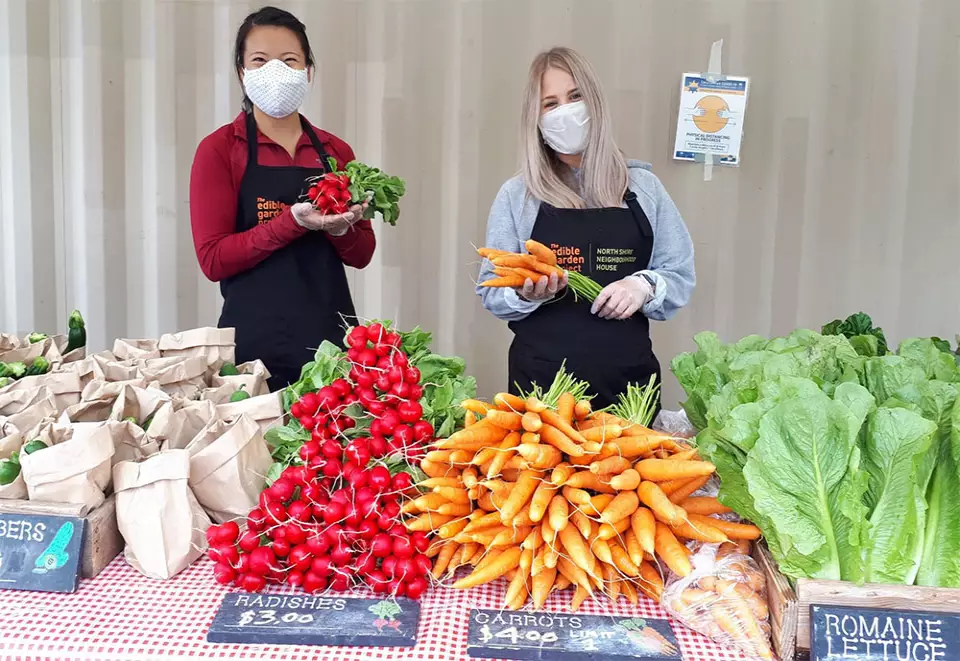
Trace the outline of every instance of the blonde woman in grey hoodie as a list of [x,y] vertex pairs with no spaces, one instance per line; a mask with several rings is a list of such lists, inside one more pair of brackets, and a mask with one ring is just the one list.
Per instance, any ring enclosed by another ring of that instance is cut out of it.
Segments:
[[[607,406],[631,383],[645,384],[652,375],[660,376],[660,367],[650,342],[649,319],[665,321],[688,302],[695,285],[693,245],[686,227],[673,201],[647,164],[626,160],[614,142],[609,109],[594,70],[582,56],[568,48],[556,48],[538,55],[531,66],[521,117],[522,174],[504,183],[490,211],[485,246],[497,249],[523,253],[525,240],[532,238],[554,249],[562,268],[578,271],[597,280],[605,288],[591,307],[566,290],[566,277],[544,277],[536,282],[528,279],[520,289],[476,288],[487,311],[508,322],[515,335],[509,351],[509,387],[527,391],[533,382],[547,388],[564,360],[568,370],[592,385],[595,408]],[[491,263],[484,261],[479,279],[480,283],[494,276]]]

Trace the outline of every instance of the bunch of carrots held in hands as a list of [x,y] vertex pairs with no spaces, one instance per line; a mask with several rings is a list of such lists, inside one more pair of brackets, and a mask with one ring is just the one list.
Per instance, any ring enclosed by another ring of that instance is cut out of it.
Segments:
[[506,607],[519,610],[531,597],[536,608],[541,607],[551,592],[574,587],[570,608],[575,611],[586,598],[599,590],[615,602],[622,595],[635,604],[640,592],[659,601],[664,587],[664,568],[684,577],[691,573],[690,552],[682,540],[727,543],[757,539],[761,533],[755,526],[730,522],[713,517],[730,511],[712,497],[692,497],[712,476],[716,467],[698,458],[697,451],[674,438],[604,412],[593,412],[582,388],[551,389],[545,397],[498,394],[492,404],[474,400],[464,401],[469,426],[446,439],[437,440],[420,465],[427,478],[419,486],[430,491],[405,505],[408,529],[436,533],[438,539],[427,552],[436,559],[432,576],[452,575],[458,567],[472,565],[472,572],[455,581],[453,588],[471,588],[505,576],[510,580],[505,599]]
[[488,248],[479,248],[477,253],[492,263],[495,277],[480,283],[481,287],[504,288],[521,288],[529,279],[534,285],[541,279],[555,274],[559,278],[568,277],[567,285],[578,296],[593,302],[602,291],[602,287],[592,279],[575,271],[566,271],[558,266],[556,254],[548,247],[530,238],[524,245],[528,253],[516,253]]

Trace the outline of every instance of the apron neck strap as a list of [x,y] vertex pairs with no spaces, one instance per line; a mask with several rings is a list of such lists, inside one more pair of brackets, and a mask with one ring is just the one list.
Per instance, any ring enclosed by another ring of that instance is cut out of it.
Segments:
[[639,203],[636,193],[628,188],[624,196],[624,200],[640,230],[642,235],[646,238],[653,238],[653,231],[648,218]]
[[[321,141],[307,120],[301,114],[299,117],[302,129],[307,136],[318,155],[319,160],[323,170],[326,172],[330,171],[328,160],[329,156],[323,146]],[[257,165],[258,135],[258,130],[253,112],[250,111],[246,113],[246,126],[248,149],[248,164]],[[341,167],[346,164],[337,164]]]

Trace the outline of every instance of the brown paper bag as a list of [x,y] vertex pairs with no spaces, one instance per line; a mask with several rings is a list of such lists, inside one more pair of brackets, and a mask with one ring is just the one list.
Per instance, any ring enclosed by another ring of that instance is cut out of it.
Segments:
[[160,444],[161,449],[166,450],[183,449],[212,421],[217,417],[214,403],[205,401],[188,401],[178,407],[172,402],[165,404],[158,409],[147,430],[147,435],[152,439]]
[[[63,360],[50,337],[39,342],[33,343],[22,343],[19,347],[0,353],[0,362],[10,363],[13,362],[23,362],[29,366],[33,361],[42,356],[46,357],[49,352],[51,358],[55,358],[58,365]],[[54,364],[54,360],[50,360],[51,364]]]
[[[0,419],[0,459],[7,459],[15,452],[19,452],[22,447],[23,441],[23,435],[13,427],[5,428],[5,423]],[[7,485],[0,485],[0,500],[21,500],[27,498],[27,489],[21,472],[15,480]]]
[[219,523],[246,516],[257,503],[260,493],[266,486],[266,474],[272,464],[270,452],[258,425],[248,417],[242,415],[231,424],[216,420],[205,428],[185,449],[191,454],[190,484],[198,500],[208,512],[213,520]]
[[121,421],[133,418],[140,427],[153,415],[162,404],[171,402],[170,397],[161,390],[152,388],[143,388],[128,382],[107,383],[101,382],[92,382],[81,395],[81,402],[65,410],[61,417],[73,422],[94,422],[110,420]]
[[206,327],[161,336],[159,343],[159,348],[163,356],[201,357],[205,360],[208,374],[216,373],[225,362],[235,362],[235,331],[232,327],[223,329]]
[[12,390],[8,392],[0,392],[0,416],[9,416],[23,412],[32,407],[46,403],[53,405],[54,403],[52,391],[41,385],[40,387],[28,390]]
[[15,391],[34,390],[42,386],[51,391],[58,412],[80,401],[80,394],[82,387],[79,375],[72,371],[57,371],[41,375],[25,377],[11,383],[4,388],[0,389],[0,395]]
[[68,335],[63,334],[50,336],[55,345],[62,356],[61,360],[62,364],[67,364],[81,361],[86,359],[86,347],[81,347],[73,350],[68,353],[66,351],[69,341]]
[[95,424],[67,426],[49,425],[39,435],[42,440],[45,434],[61,438],[69,434],[68,438],[47,448],[20,457],[23,477],[31,500],[80,504],[95,508],[104,502],[104,492],[111,480],[111,459],[115,451],[110,431],[106,424]]
[[271,375],[262,361],[256,360],[236,366],[240,375],[228,376],[221,376],[216,372],[211,378],[211,387],[216,389],[228,384],[235,391],[243,387],[244,391],[255,397],[269,393],[267,382]]
[[189,399],[196,399],[205,386],[205,376],[207,365],[204,358],[200,357],[186,358],[175,356],[140,361],[139,372],[141,376],[149,381],[156,381],[163,391],[171,395],[175,394],[182,395]]
[[118,360],[143,360],[161,357],[158,340],[152,339],[117,339],[114,343],[112,352]]
[[173,450],[157,454],[141,462],[122,462],[113,466],[113,478],[116,497],[118,527],[126,543],[124,554],[128,563],[147,577],[163,580],[173,577],[198,559],[207,548],[205,532],[212,523],[189,487],[190,457],[186,450]]
[[110,418],[103,421],[81,422],[67,419],[62,415],[58,420],[58,424],[68,424],[77,431],[78,427],[82,433],[90,433],[89,428],[101,426],[106,428],[112,440],[115,452],[110,463],[114,464],[124,461],[136,461],[141,460],[159,452],[159,444],[152,439],[147,437],[146,433],[138,424],[125,420],[120,421]]
[[111,352],[109,355],[99,354],[94,354],[92,358],[103,375],[102,379],[109,382],[124,381],[128,381],[143,378],[140,372],[140,366],[138,361],[133,359],[127,360],[118,360]]
[[0,355],[12,350],[18,348],[22,345],[22,341],[20,337],[14,334],[0,333]]
[[223,420],[229,422],[234,420],[241,415],[245,415],[255,421],[263,432],[276,425],[282,423],[284,414],[280,392],[276,392],[256,397],[252,397],[238,402],[217,404],[217,415]]

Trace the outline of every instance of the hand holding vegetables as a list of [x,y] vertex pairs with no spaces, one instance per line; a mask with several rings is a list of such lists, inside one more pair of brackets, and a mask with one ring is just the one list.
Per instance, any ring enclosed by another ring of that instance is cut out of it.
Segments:
[[354,224],[360,220],[367,206],[366,201],[361,205],[353,205],[342,213],[328,214],[317,210],[312,202],[303,202],[292,206],[291,211],[296,221],[300,226],[313,231],[324,231],[334,236],[342,236],[347,233]]
[[653,287],[644,277],[631,275],[606,286],[595,300],[591,309],[592,313],[604,319],[623,320],[630,318],[648,302],[653,295]]
[[[345,233],[350,225],[342,226],[343,221],[354,223],[361,219],[371,219],[376,212],[380,212],[385,222],[395,226],[399,213],[398,201],[405,193],[405,182],[398,177],[390,176],[378,169],[356,161],[348,162],[343,171],[338,171],[336,160],[331,157],[328,161],[331,172],[311,181],[312,185],[308,192],[308,199],[322,216],[342,216],[337,225],[315,228],[330,232],[336,235]],[[308,215],[301,210],[299,214],[304,218]]]
[[548,276],[542,275],[536,279],[528,277],[518,291],[519,296],[528,301],[548,300],[554,296],[562,289],[566,287],[568,279],[566,272],[559,276],[555,271]]
[[516,289],[521,296],[528,300],[542,300],[551,297],[567,286],[578,296],[593,302],[601,291],[600,285],[588,277],[574,271],[566,271],[558,266],[555,253],[544,245],[532,239],[525,242],[526,253],[516,253],[488,248],[480,248],[477,252],[492,263],[495,277],[487,280],[479,285],[485,287],[502,288],[507,287]]

